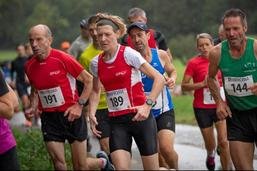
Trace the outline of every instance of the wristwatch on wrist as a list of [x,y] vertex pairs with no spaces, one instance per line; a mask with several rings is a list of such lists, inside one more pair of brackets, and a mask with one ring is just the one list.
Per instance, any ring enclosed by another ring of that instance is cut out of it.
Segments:
[[157,102],[155,102],[151,99],[147,99],[146,102],[147,105],[154,107],[156,103]]
[[78,102],[79,105],[84,106],[86,105],[87,101],[86,99],[79,99]]

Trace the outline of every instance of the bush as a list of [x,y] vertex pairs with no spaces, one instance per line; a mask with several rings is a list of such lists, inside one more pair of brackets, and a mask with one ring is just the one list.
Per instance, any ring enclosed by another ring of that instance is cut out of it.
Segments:
[[179,59],[185,64],[189,58],[190,58],[196,54],[197,53],[196,48],[196,46],[195,35],[191,34],[187,35],[180,35],[171,39],[168,43],[169,46],[173,56],[175,56]]

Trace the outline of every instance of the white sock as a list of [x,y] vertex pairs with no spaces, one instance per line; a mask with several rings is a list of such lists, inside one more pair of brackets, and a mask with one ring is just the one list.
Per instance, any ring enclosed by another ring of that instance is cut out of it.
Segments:
[[102,162],[101,168],[105,168],[106,164],[107,164],[107,160],[104,158],[100,158]]

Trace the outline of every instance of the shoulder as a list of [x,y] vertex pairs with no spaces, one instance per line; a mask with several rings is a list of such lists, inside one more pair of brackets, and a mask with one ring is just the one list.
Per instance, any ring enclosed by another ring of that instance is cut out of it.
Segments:
[[158,53],[159,57],[162,61],[171,61],[170,56],[168,55],[167,51],[161,50],[163,49],[158,49]]
[[124,52],[124,56],[128,57],[133,56],[141,56],[139,52],[134,49],[130,48],[132,47],[126,46],[125,47]]
[[209,60],[212,65],[214,64],[218,66],[221,56],[221,46],[222,44],[221,43],[217,45],[212,48],[209,54]]

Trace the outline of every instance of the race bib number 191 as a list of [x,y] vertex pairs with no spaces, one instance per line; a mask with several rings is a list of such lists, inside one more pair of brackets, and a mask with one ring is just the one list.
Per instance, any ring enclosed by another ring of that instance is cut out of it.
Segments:
[[41,103],[43,108],[47,108],[56,107],[63,105],[65,102],[62,92],[60,87],[54,87],[56,88],[52,88],[43,90],[39,90],[38,92]]

